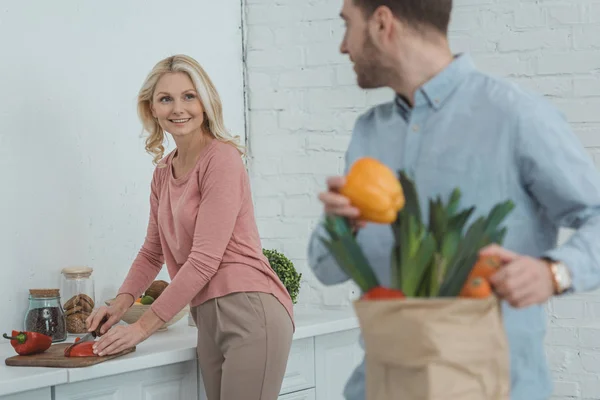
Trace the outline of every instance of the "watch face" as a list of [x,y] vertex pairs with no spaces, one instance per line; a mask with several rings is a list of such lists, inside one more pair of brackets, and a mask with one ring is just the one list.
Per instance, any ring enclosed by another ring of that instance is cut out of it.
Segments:
[[572,283],[571,277],[569,272],[566,266],[562,263],[558,263],[555,268],[556,274],[556,278],[558,285],[559,292],[563,292],[567,290],[571,287]]

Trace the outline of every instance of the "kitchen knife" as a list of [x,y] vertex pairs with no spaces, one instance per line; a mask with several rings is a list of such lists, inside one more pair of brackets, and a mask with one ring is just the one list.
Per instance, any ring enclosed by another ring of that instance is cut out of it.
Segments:
[[100,330],[104,323],[108,320],[108,316],[105,315],[98,325],[96,329],[93,331],[88,333],[81,338],[78,342],[92,341],[101,336],[100,331]]
[[108,316],[104,316],[104,317],[100,322],[97,328],[93,331],[86,334],[78,340],[66,348],[65,347],[64,354],[66,355],[70,354],[71,349],[78,344],[89,341],[94,341],[96,338],[101,336],[100,331],[100,329],[103,325],[108,319]]

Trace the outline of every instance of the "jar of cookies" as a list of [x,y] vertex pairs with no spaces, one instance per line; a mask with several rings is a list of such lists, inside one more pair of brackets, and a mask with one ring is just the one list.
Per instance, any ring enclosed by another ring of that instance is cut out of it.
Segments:
[[63,307],[65,314],[67,331],[69,334],[76,335],[87,333],[86,325],[85,321],[95,306],[95,291],[93,278],[91,277],[93,269],[85,265],[80,267],[70,267],[62,269],[61,294],[64,302]]

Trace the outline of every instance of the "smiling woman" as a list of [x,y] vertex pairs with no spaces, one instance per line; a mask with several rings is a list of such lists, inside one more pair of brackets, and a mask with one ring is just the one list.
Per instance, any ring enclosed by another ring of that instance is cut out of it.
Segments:
[[[277,399],[286,367],[294,330],[292,302],[289,294],[264,255],[256,224],[248,176],[241,157],[244,150],[224,126],[219,96],[210,79],[198,63],[188,56],[178,55],[160,61],[149,74],[138,96],[138,112],[148,136],[145,147],[157,165],[151,184],[150,215],[146,238],[114,302],[97,310],[86,321],[91,332],[105,316],[109,317],[101,329],[102,336],[95,346],[94,352],[100,355],[113,354],[134,346],[147,338],[188,304],[199,331],[197,351],[208,400],[259,399]],[[165,262],[172,281],[150,308],[136,323],[126,326],[113,326],[133,303],[149,286],[161,270]],[[176,146],[175,150],[164,156],[165,133],[171,134]]]
[[239,137],[233,137],[226,129],[223,120],[223,113],[220,98],[210,78],[197,61],[190,57],[182,55],[165,59],[158,63],[148,76],[138,96],[138,113],[146,131],[150,133],[146,142],[146,150],[155,156],[153,161],[157,164],[164,154],[164,130],[176,136],[181,132],[177,123],[171,119],[178,118],[182,119],[183,111],[190,113],[186,118],[195,117],[195,125],[186,126],[186,132],[190,132],[202,126],[206,132],[210,132],[216,139],[234,144],[242,153],[244,149],[239,143]]
[[[173,135],[182,136],[201,129],[203,123],[209,121],[204,116],[204,111],[199,101],[197,101],[197,96],[196,92],[193,88],[193,84],[189,76],[184,73],[165,74],[156,85],[157,92],[154,96],[152,110],[154,118],[158,120],[159,124],[169,128],[169,132]],[[180,97],[181,101],[175,101],[175,99]]]

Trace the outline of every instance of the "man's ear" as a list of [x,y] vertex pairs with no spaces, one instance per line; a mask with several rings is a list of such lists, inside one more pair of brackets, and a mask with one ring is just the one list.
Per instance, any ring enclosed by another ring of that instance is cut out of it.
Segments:
[[397,29],[397,20],[388,6],[379,6],[372,14],[368,21],[368,29],[371,36],[372,40],[377,47],[380,47],[391,40],[393,35]]

